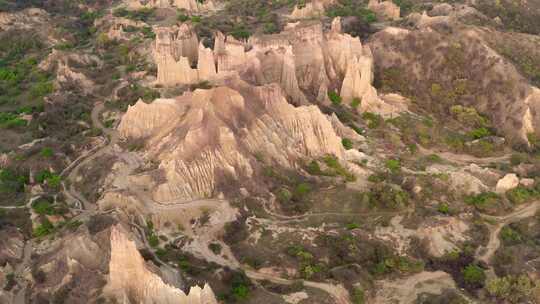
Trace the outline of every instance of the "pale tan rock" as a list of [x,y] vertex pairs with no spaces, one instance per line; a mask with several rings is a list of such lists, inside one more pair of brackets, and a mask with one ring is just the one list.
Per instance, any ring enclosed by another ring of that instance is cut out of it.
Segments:
[[[185,56],[191,52],[184,51],[184,45],[190,45],[186,49],[191,49],[197,39],[193,37],[192,30],[187,28],[179,29],[156,28],[157,35],[154,52],[158,70],[157,83],[164,85],[193,84],[203,81],[210,81],[216,84],[224,83],[227,79],[238,77],[259,85],[274,83],[279,84],[291,102],[297,105],[308,104],[308,96],[314,96],[318,102],[328,102],[329,89],[338,87],[339,93],[346,104],[357,98],[361,101],[358,110],[378,113],[386,117],[396,115],[407,110],[407,103],[405,99],[396,94],[388,95],[382,100],[373,86],[373,55],[369,47],[363,46],[359,39],[341,32],[341,18],[335,18],[332,22],[331,30],[325,33],[320,22],[305,22],[286,27],[286,30],[278,34],[252,37],[247,41],[240,41],[230,36],[226,36],[219,32],[215,34],[214,51],[198,45],[197,68],[191,68]],[[181,39],[180,32],[192,38]]]
[[[153,48],[153,52],[158,71],[157,82],[164,85],[187,84],[193,84],[199,82],[199,74],[198,69],[192,69],[190,66],[198,61],[199,47],[198,39],[192,28],[186,24],[183,24],[179,27],[158,27],[153,30],[156,32],[156,40]],[[207,56],[203,60],[208,60],[208,54],[203,54]]]
[[157,133],[164,129],[164,127],[169,125],[174,124],[178,121],[181,111],[181,107],[172,99],[159,99],[154,101],[151,105],[147,104],[141,100],[138,100],[136,104],[132,106],[129,106],[118,127],[119,131],[123,136],[137,138],[144,138]]
[[303,19],[316,18],[324,16],[326,8],[332,5],[337,1],[334,0],[313,0],[307,3],[302,7],[296,4],[289,18],[296,19]]
[[193,304],[217,304],[214,293],[207,283],[203,289],[198,286],[191,287],[187,295],[181,290],[165,283],[159,276],[148,270],[144,260],[138,251],[134,242],[128,238],[122,227],[118,225],[111,228],[111,256],[109,264],[109,283],[107,287],[108,291],[120,300],[134,299],[135,303]]
[[197,62],[198,77],[199,81],[210,80],[216,78],[217,73],[214,56],[213,52],[210,48],[205,48],[201,41],[198,49],[198,64]]
[[516,174],[512,173],[511,174],[507,174],[497,182],[496,189],[495,189],[497,193],[504,193],[507,191],[517,187],[519,184],[519,179]]
[[387,0],[386,1],[376,0],[370,0],[368,4],[368,8],[376,13],[378,19],[396,20],[400,18],[400,7],[395,4],[391,1]]
[[342,125],[335,127],[330,119],[315,106],[294,107],[287,102],[283,90],[276,84],[254,87],[238,79],[230,79],[227,87],[222,87],[185,93],[174,100],[159,100],[149,105],[140,102],[128,109],[119,126],[119,131],[126,137],[147,139],[149,157],[159,160],[159,169],[164,173],[164,177],[152,191],[154,200],[165,202],[213,196],[220,177],[224,174],[233,179],[251,178],[253,170],[250,160],[255,153],[263,152],[270,159],[283,166],[290,167],[298,160],[307,157],[318,157],[328,154],[336,155],[339,159],[343,158],[343,149],[337,129],[344,133],[347,128]]
[[530,187],[534,186],[535,182],[535,180],[531,178],[522,178],[521,180],[520,178],[519,184],[525,187]]

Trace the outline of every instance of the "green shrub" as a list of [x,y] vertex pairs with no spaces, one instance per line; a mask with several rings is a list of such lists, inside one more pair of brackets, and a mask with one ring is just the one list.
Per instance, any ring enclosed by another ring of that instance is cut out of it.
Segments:
[[147,236],[148,242],[150,246],[155,248],[156,247],[159,245],[159,240],[158,236],[154,233],[152,232]]
[[322,175],[323,172],[322,171],[319,164],[316,160],[312,160],[308,165],[306,170],[307,170],[308,173],[312,175]]
[[19,118],[19,115],[13,113],[7,112],[0,112],[0,128],[7,128],[7,129],[19,127],[23,127],[27,125],[27,121],[23,119]]
[[510,227],[508,226],[504,226],[506,227],[503,227],[500,233],[500,237],[504,242],[506,244],[516,244],[522,241],[521,235]]
[[53,156],[54,154],[54,152],[52,148],[48,147],[41,148],[40,155],[45,158],[49,158]]
[[47,95],[53,92],[54,88],[53,83],[48,81],[43,81],[45,82],[39,82],[34,85],[30,90],[30,93],[31,97],[35,98],[39,98]]
[[392,173],[396,173],[400,171],[401,169],[401,164],[399,160],[395,159],[389,159],[391,160],[387,160],[385,163],[386,168],[390,170]]
[[528,159],[527,154],[523,153],[513,153],[511,156],[510,160],[510,164],[513,166],[516,166],[522,163],[528,162],[527,161]]
[[483,209],[491,207],[490,206],[495,204],[499,202],[500,198],[496,193],[492,192],[484,192],[479,194],[466,196],[464,199],[465,203],[472,205],[480,209]]
[[355,229],[360,228],[360,225],[356,223],[350,223],[346,225],[346,227],[348,230],[352,230]]
[[339,94],[334,91],[329,91],[328,93],[328,97],[334,106],[335,105],[340,105],[342,101],[341,95],[340,97]]
[[353,144],[351,140],[348,138],[343,138],[342,140],[342,144],[345,149],[348,150],[352,149],[353,148]]
[[480,139],[491,135],[491,133],[488,129],[484,127],[480,127],[469,132],[468,135],[470,137],[474,139]]
[[352,294],[352,300],[353,304],[364,304],[365,302],[365,294],[364,290],[360,287],[355,287]]
[[372,23],[378,20],[375,13],[355,1],[348,1],[342,1],[335,5],[326,10],[326,15],[332,18],[339,17],[355,16],[367,23]]
[[489,121],[484,117],[479,114],[474,108],[460,105],[454,105],[450,107],[450,111],[453,117],[460,122],[466,125],[466,126],[480,128],[485,127],[489,125]]
[[293,198],[299,199],[303,199],[310,191],[311,193],[311,187],[309,184],[305,183],[300,183],[295,187],[293,195]]
[[469,265],[465,267],[462,271],[463,278],[464,282],[470,285],[475,286],[483,286],[486,278],[485,271],[480,267],[474,264],[469,264]]
[[0,193],[4,194],[13,193],[24,192],[24,187],[29,181],[28,175],[24,174],[19,174],[13,170],[7,169],[0,169]]
[[351,107],[356,108],[361,104],[361,99],[356,97],[351,101]]
[[380,115],[373,113],[369,112],[365,112],[362,114],[362,118],[367,122],[369,128],[372,129],[378,128],[381,124],[382,122],[382,118]]
[[336,157],[332,155],[327,155],[323,157],[323,159],[324,163],[329,167],[328,171],[324,172],[324,175],[333,176],[339,175],[344,177],[346,181],[353,181],[357,178],[356,177],[341,165]]
[[439,204],[437,211],[438,209],[438,213],[439,212],[443,214],[448,214],[450,213],[450,209],[448,204],[446,203],[443,203]]
[[215,254],[218,255],[221,253],[222,247],[219,243],[212,243],[208,245],[209,249]]
[[239,39],[247,39],[251,36],[251,32],[242,24],[237,24],[230,33],[234,38]]
[[34,229],[33,233],[34,237],[42,237],[48,235],[54,231],[54,225],[46,218],[44,218],[39,226]]
[[54,207],[49,201],[42,199],[35,201],[32,205],[33,210],[38,214],[43,215],[52,215],[56,213]]
[[511,275],[493,279],[488,281],[486,285],[486,289],[490,295],[504,301],[511,303],[527,303],[531,301],[531,297],[533,294],[533,289],[540,287],[540,282],[533,282],[527,275],[523,274],[524,275],[514,276]]
[[129,10],[125,8],[118,8],[113,11],[113,15],[116,17],[122,17],[133,20],[140,21],[145,21],[145,22],[153,16],[155,12],[155,9],[151,8],[143,8],[136,10]]
[[188,15],[181,13],[180,12],[177,16],[177,20],[183,22],[185,22],[189,20],[190,19]]
[[529,201],[534,198],[538,197],[540,194],[536,189],[529,189],[522,186],[519,186],[515,188],[507,191],[506,194],[507,197],[512,203],[517,205],[522,204]]

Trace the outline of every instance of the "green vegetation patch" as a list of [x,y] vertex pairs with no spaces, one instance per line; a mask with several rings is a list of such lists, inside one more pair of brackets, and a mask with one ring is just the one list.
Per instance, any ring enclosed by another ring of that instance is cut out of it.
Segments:
[[540,192],[535,188],[528,188],[521,186],[519,186],[506,192],[506,196],[513,204],[517,205],[525,203],[537,198],[540,197]]
[[464,199],[465,203],[473,206],[477,209],[481,211],[489,211],[493,209],[498,207],[501,202],[501,197],[493,192],[484,192],[479,194],[465,196]]
[[357,17],[367,23],[372,23],[377,21],[377,17],[375,13],[367,8],[364,3],[365,2],[354,0],[339,0],[336,4],[329,8],[326,12],[327,16],[332,17],[330,18],[353,16]]
[[155,10],[154,8],[143,8],[136,10],[129,10],[125,8],[118,8],[113,11],[113,15],[116,17],[122,17],[133,20],[138,21],[142,21],[146,22],[147,21],[152,17],[154,16]]

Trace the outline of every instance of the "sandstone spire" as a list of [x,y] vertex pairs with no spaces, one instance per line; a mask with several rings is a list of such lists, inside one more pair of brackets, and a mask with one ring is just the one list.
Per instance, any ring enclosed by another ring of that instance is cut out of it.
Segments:
[[213,292],[209,285],[205,284],[204,289],[197,286],[191,287],[187,296],[183,291],[165,283],[160,277],[148,269],[144,260],[138,251],[134,242],[128,238],[122,227],[118,225],[111,228],[111,256],[109,264],[109,284],[108,288],[113,295],[119,300],[128,301],[127,299],[132,299],[135,303],[191,304],[218,304]]
[[214,53],[210,48],[205,48],[202,42],[200,41],[198,51],[198,61],[197,65],[198,75],[199,81],[209,80],[214,78],[217,74],[215,61],[214,57]]

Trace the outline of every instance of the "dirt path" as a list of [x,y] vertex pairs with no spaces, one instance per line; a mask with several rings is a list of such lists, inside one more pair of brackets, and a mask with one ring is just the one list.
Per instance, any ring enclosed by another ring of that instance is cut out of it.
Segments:
[[457,154],[450,152],[437,151],[430,149],[425,148],[421,146],[418,146],[418,152],[424,155],[436,154],[442,158],[455,163],[463,165],[467,165],[473,163],[480,165],[487,165],[491,163],[500,162],[507,162],[510,158],[511,154],[506,154],[501,156],[480,158],[471,155],[463,154]]
[[[318,282],[308,281],[303,280],[303,285],[309,287],[319,289],[327,293],[332,296],[335,300],[337,304],[351,304],[348,291],[341,285],[336,285],[325,283]],[[266,280],[276,284],[285,285],[290,285],[296,282],[295,281],[286,279],[269,274],[262,273],[248,269],[244,267],[243,269],[245,273],[249,278],[253,280],[260,281]]]
[[419,295],[424,292],[438,294],[442,293],[443,290],[448,289],[455,289],[456,286],[454,281],[448,273],[441,271],[427,272],[429,271],[424,271],[411,276],[393,281],[383,281],[380,283],[380,287],[373,302],[375,304],[398,303],[414,303]]
[[491,259],[497,250],[500,246],[501,242],[499,238],[499,234],[503,227],[509,224],[520,220],[526,218],[534,216],[539,209],[540,211],[540,201],[535,201],[531,203],[522,207],[507,215],[503,216],[497,216],[481,215],[485,218],[491,221],[496,222],[496,224],[490,226],[490,234],[488,243],[485,247],[477,249],[476,255],[479,260],[484,262],[489,265]]

